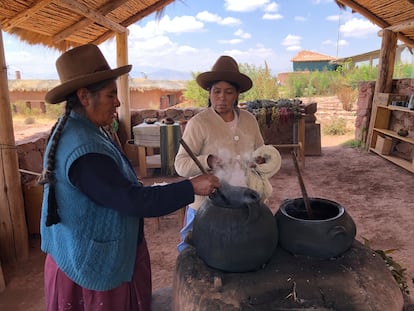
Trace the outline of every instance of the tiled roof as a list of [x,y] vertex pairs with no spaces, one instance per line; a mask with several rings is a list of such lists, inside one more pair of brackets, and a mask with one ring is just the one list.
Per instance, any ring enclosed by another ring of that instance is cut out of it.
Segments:
[[298,54],[292,58],[291,62],[302,62],[321,61],[326,61],[335,60],[336,58],[331,56],[306,50],[301,50],[303,51],[298,52]]

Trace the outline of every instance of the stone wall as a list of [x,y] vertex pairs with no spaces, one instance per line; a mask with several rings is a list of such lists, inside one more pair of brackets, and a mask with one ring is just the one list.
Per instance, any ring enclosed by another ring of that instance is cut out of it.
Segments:
[[[168,118],[180,123],[183,129],[185,128],[185,123],[192,117],[205,108],[170,108],[165,110],[143,109],[137,109],[131,110],[131,128],[143,122],[147,118],[155,118],[160,122]],[[317,103],[310,103],[306,104],[303,104],[303,116],[305,120],[305,155],[321,155],[320,129],[319,124],[315,124],[316,120],[315,114],[317,110]],[[266,144],[283,144],[292,143],[293,132],[294,130],[291,122],[286,122],[276,126],[267,126],[261,130]],[[128,149],[127,153],[133,152],[130,146],[125,148]],[[134,159],[134,156],[129,157]]]
[[[375,85],[375,81],[359,82],[358,88],[357,111],[357,115],[355,123],[355,138],[367,144],[368,131],[371,114]],[[392,89],[391,93],[409,96],[414,93],[414,79],[406,78],[408,79],[394,79],[392,85]],[[402,126],[414,128],[414,122],[412,114],[400,113],[395,114],[393,122],[392,121],[394,127]]]
[[[23,140],[16,142],[18,152],[19,168],[36,173],[41,173],[42,169],[42,160],[49,132],[39,133]],[[170,108],[165,110],[145,109],[135,109],[131,110],[131,136],[132,134],[132,127],[141,123],[147,118],[155,118],[161,122],[166,119],[170,118],[179,123],[184,127],[186,122],[192,117],[205,108]],[[315,123],[316,119],[315,114],[317,107],[316,103],[304,104],[304,114],[306,129],[305,154],[311,155],[315,155],[320,148],[320,134],[312,132],[316,132],[320,129],[315,127]],[[125,150],[133,165],[137,165],[138,158],[136,148],[126,143]],[[33,174],[22,173],[22,183],[27,184],[32,182],[38,177]],[[315,146],[318,146],[318,138],[319,140],[319,147],[315,152]],[[285,131],[291,130],[286,128]]]

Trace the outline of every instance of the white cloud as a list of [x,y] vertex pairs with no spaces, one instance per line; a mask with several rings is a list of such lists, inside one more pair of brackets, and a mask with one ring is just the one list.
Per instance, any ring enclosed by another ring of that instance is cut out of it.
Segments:
[[247,39],[251,38],[251,34],[249,33],[244,32],[242,29],[238,29],[235,33],[234,31],[234,35],[239,37],[243,39]]
[[230,17],[223,18],[216,14],[211,13],[207,11],[201,11],[203,12],[199,12],[196,16],[196,18],[200,20],[200,21],[209,22],[220,24],[220,25],[233,26],[241,24],[240,20],[236,18]]
[[345,40],[334,41],[330,40],[326,40],[322,42],[323,45],[334,46],[344,46],[349,45],[349,42]]
[[339,31],[346,37],[363,38],[373,34],[379,31],[380,29],[379,27],[366,20],[356,18],[352,18],[352,19],[346,22],[345,24],[341,25]]
[[225,18],[220,21],[219,20],[219,24],[224,25],[232,26],[241,24],[241,21],[238,19],[231,17],[227,17]]
[[201,11],[203,12],[199,12],[196,16],[196,18],[202,21],[209,22],[218,22],[222,19],[219,15],[211,13],[207,11]]
[[132,39],[147,39],[158,35],[162,35],[166,33],[179,33],[196,32],[201,31],[204,27],[203,23],[192,16],[186,16],[174,17],[172,20],[167,14],[159,21],[150,21],[142,27],[138,24],[134,24],[128,27],[130,31],[129,38]]
[[282,41],[281,45],[287,46],[300,45],[301,40],[302,38],[300,36],[288,34]]
[[225,0],[225,6],[226,10],[238,12],[249,12],[254,11],[260,8],[264,8],[269,4],[269,0]]
[[302,49],[303,48],[299,45],[291,45],[293,46],[289,46],[285,49],[288,51],[297,51]]
[[328,21],[339,21],[340,17],[340,15],[329,15],[331,16],[327,16],[326,19]]
[[264,10],[267,12],[277,12],[278,10],[278,4],[274,2],[271,3],[267,5],[266,5]]
[[186,16],[174,17],[171,21],[167,15],[165,19],[163,18],[160,22],[161,28],[165,30],[167,32],[173,33],[190,32],[198,31],[204,27],[204,24],[196,19],[195,17],[191,16]]
[[295,16],[294,19],[296,21],[303,22],[308,21],[306,20],[308,19],[303,16]]
[[338,41],[338,46],[345,46],[349,45],[349,42],[345,40],[342,39]]
[[229,40],[219,40],[218,42],[221,44],[228,44],[235,45],[240,43],[243,41],[240,39],[231,39]]
[[175,50],[177,50],[177,54],[181,54],[183,55],[191,53],[189,54],[195,54],[197,51],[197,49],[190,46],[184,45],[186,46],[180,46]]
[[283,19],[283,15],[279,14],[273,14],[265,13],[262,18],[262,19],[267,20],[276,20]]

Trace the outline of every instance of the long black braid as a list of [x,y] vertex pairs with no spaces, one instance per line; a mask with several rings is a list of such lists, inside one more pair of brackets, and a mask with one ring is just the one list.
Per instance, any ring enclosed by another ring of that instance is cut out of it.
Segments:
[[46,226],[50,226],[56,224],[60,222],[60,218],[58,213],[58,209],[55,192],[55,185],[56,181],[54,173],[55,163],[55,158],[56,152],[63,129],[68,119],[73,106],[72,103],[73,99],[77,100],[76,94],[74,94],[74,97],[69,97],[66,103],[65,111],[61,119],[56,122],[51,131],[48,141],[48,143],[51,138],[52,140],[50,148],[48,155],[46,166],[38,182],[38,183],[43,185],[47,183],[49,184],[48,203],[48,207],[46,221]]

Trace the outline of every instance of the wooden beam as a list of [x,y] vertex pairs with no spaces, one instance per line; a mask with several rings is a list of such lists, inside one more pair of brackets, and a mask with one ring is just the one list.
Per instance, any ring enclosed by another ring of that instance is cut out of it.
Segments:
[[22,187],[18,164],[17,148],[15,143],[11,109],[8,85],[7,68],[5,58],[2,31],[0,31],[0,66],[1,70],[0,79],[0,219],[1,223],[0,230],[0,261],[5,264],[28,258],[29,250],[28,232],[24,208]]
[[[93,23],[93,21],[85,17],[83,17],[80,21],[74,24],[58,33],[54,36],[53,36],[52,40],[54,43],[58,43],[64,40],[71,35],[77,31],[81,29],[85,28]],[[97,12],[103,15],[105,15],[111,12],[129,0],[118,0],[116,1],[110,1],[105,4],[97,10]]]
[[122,23],[124,25],[131,25],[154,12],[159,11],[160,11],[166,6],[175,1],[173,0],[161,0],[157,2],[148,7],[134,15],[131,16]]
[[[157,2],[136,14],[130,17],[126,20],[121,23],[122,25],[127,27],[128,26],[153,13],[154,12],[162,10],[165,6],[175,1],[173,0],[162,0]],[[109,39],[115,35],[112,32],[108,31],[98,38],[93,42],[94,44],[98,45]]]
[[8,32],[13,28],[18,26],[23,23],[34,15],[52,2],[52,0],[42,0],[37,2],[36,3],[36,4],[28,9],[22,12],[11,19],[7,21],[2,24],[2,28],[4,31]]
[[377,25],[382,28],[387,28],[385,27],[391,26],[389,24],[384,21],[373,14],[368,10],[352,0],[337,0],[337,1],[350,8],[354,11],[357,12],[365,17],[369,20]]
[[[413,29],[414,27],[414,19],[410,19],[399,24],[394,25],[384,28],[385,30],[389,30],[395,32],[400,32],[409,29]],[[383,30],[380,30],[378,33],[379,37],[383,35]]]
[[[378,93],[391,93],[392,89],[392,84],[395,61],[396,50],[397,46],[397,35],[393,32],[389,30],[384,30],[381,47],[377,75],[377,79],[375,84],[374,95],[374,99]],[[377,112],[377,103],[373,102],[368,131],[367,144],[367,148],[371,147],[372,135]]]
[[98,12],[93,10],[85,5],[77,1],[71,0],[57,0],[58,4],[70,10],[88,18],[96,23],[105,27],[116,33],[123,33],[128,31],[127,28],[107,18],[103,15],[98,13]]
[[[131,137],[131,127],[130,104],[129,75],[130,74],[124,74],[118,78],[118,96],[121,103],[120,107],[117,109],[120,123],[118,133],[122,148]],[[128,33],[123,33],[121,34],[116,34],[117,61],[117,67],[128,65]]]
[[[390,27],[391,25],[386,22],[370,12],[370,11],[360,5],[356,3],[352,0],[336,0],[339,2],[351,8],[352,10],[357,12],[381,28],[385,29],[386,28]],[[411,47],[413,47],[414,45],[414,41],[412,40],[400,33],[397,34],[399,40],[400,40],[405,43]]]

